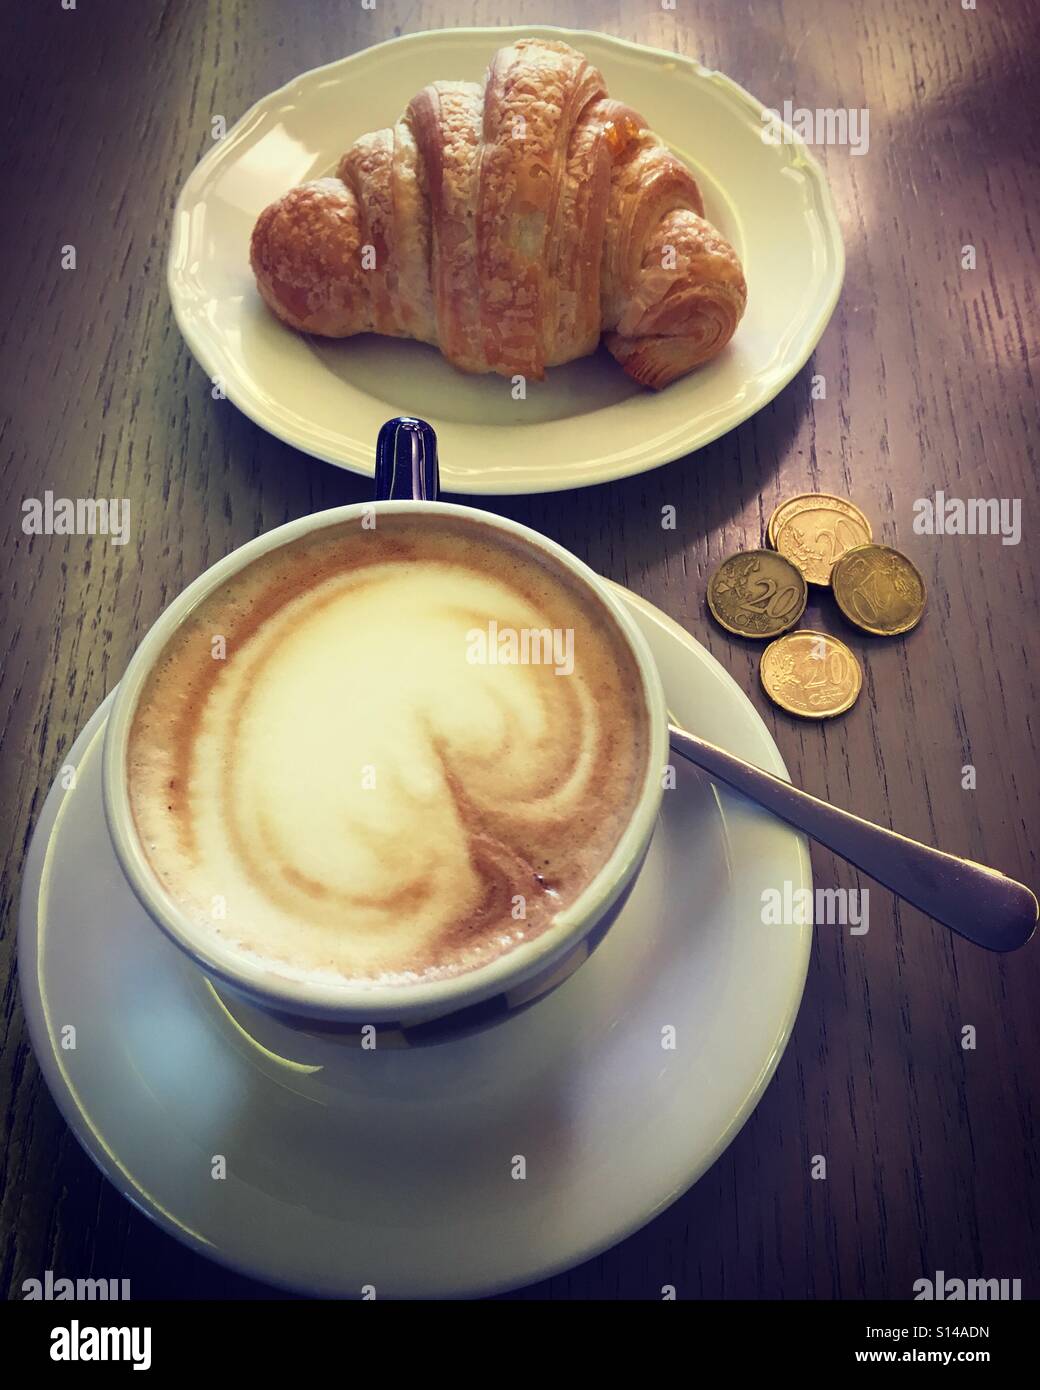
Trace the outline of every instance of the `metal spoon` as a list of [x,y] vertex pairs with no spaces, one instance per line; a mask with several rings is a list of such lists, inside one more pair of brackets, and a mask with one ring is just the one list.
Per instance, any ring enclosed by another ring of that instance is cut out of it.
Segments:
[[671,746],[679,754],[824,845],[940,923],[974,943],[995,951],[1013,951],[1031,938],[1038,918],[1038,901],[1029,888],[995,870],[966,859],[943,853],[815,798],[771,774],[671,724],[669,726]]

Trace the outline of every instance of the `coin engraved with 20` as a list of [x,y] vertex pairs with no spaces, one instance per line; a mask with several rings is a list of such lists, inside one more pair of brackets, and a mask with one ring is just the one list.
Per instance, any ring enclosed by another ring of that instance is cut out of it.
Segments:
[[919,622],[925,608],[925,586],[922,576],[909,559],[900,552],[884,545],[862,545],[846,552],[835,565],[832,575],[832,585],[836,601],[844,615],[853,623],[874,635],[889,636],[905,633]]
[[796,567],[775,551],[753,550],[729,556],[712,575],[708,588],[708,605],[715,619],[728,631],[750,637],[772,637],[784,632],[798,621],[804,611],[808,595],[806,580]]
[[778,507],[770,519],[768,533],[772,545],[800,568],[811,583],[826,585],[830,580],[832,567],[839,556],[851,548],[869,542],[872,538],[870,524],[860,509],[846,500],[826,494],[806,494],[792,499]]
[[773,642],[763,652],[760,664],[760,681],[772,701],[790,713],[806,718],[829,718],[845,712],[855,703],[862,686],[862,673],[856,658],[845,644],[825,633],[804,629]]

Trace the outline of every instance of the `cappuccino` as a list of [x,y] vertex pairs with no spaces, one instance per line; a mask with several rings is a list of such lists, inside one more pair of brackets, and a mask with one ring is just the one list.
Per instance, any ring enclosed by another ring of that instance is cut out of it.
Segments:
[[152,870],[171,900],[207,931],[276,975],[292,979],[400,984],[450,977],[479,967],[544,932],[604,868],[631,817],[646,782],[651,726],[638,664],[610,609],[558,560],[522,539],[480,521],[387,510],[367,530],[359,518],[312,532],[251,562],[204,599],[175,632],[146,681],[133,716],[128,747],[128,792],[136,833]]

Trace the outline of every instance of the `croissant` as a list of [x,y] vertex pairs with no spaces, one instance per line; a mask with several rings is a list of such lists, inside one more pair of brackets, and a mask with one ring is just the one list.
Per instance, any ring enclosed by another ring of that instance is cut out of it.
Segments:
[[462,371],[544,379],[545,369],[590,354],[601,341],[636,382],[658,389],[716,356],[732,337],[746,305],[746,285],[738,256],[704,216],[699,188],[690,172],[631,109],[608,97],[601,74],[584,56],[561,41],[521,40],[497,51],[482,83],[435,82],[416,95],[395,127],[364,135],[343,155],[335,175],[298,185],[262,212],[251,236],[251,263],[262,298],[278,318],[296,330],[336,338],[369,332],[427,341]]

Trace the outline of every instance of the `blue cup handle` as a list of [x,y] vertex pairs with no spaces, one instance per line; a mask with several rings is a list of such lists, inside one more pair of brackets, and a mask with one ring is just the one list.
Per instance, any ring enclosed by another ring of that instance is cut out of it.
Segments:
[[375,500],[436,500],[439,489],[439,476],[436,433],[428,423],[415,417],[395,417],[382,425],[377,439],[375,469]]

